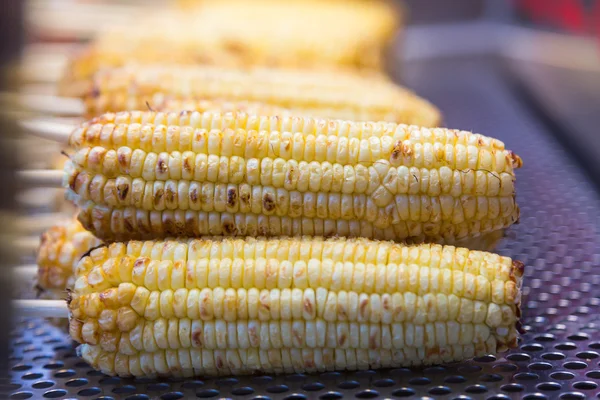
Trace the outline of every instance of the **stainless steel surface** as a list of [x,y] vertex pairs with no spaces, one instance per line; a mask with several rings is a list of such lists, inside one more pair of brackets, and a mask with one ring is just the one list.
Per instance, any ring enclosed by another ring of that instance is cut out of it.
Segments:
[[493,58],[464,58],[433,60],[405,64],[403,71],[406,82],[443,109],[448,126],[470,129],[500,138],[524,159],[524,168],[517,173],[518,200],[522,210],[521,223],[512,229],[497,251],[523,261],[526,265],[523,323],[526,330],[518,349],[498,357],[488,356],[464,363],[419,369],[404,369],[352,372],[330,372],[318,375],[240,377],[178,381],[132,380],[107,377],[95,372],[77,357],[67,334],[42,320],[21,321],[14,330],[11,379],[0,386],[0,391],[14,399],[35,398],[128,399],[167,399],[215,397],[293,399],[316,398],[324,399],[390,397],[396,398],[477,399],[576,399],[595,398],[600,395],[600,236],[600,198],[595,188],[575,162],[510,91]]

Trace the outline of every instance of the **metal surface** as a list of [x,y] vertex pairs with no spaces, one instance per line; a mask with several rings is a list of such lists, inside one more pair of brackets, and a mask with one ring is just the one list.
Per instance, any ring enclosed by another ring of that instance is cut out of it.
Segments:
[[166,399],[214,397],[253,398],[260,396],[285,399],[319,398],[324,399],[390,397],[396,398],[485,399],[521,398],[526,399],[576,399],[595,398],[600,395],[600,237],[600,197],[576,163],[512,95],[492,59],[445,59],[405,65],[404,73],[408,83],[444,110],[447,125],[470,129],[503,139],[508,147],[521,155],[525,163],[517,178],[518,200],[522,210],[521,223],[510,230],[498,252],[522,260],[526,265],[523,320],[526,331],[518,349],[497,357],[489,356],[464,363],[420,369],[404,369],[352,372],[333,372],[317,375],[243,377],[178,381],[154,381],[111,378],[95,372],[77,357],[66,333],[42,320],[23,321],[13,331],[12,377],[0,389],[12,398],[151,399]]

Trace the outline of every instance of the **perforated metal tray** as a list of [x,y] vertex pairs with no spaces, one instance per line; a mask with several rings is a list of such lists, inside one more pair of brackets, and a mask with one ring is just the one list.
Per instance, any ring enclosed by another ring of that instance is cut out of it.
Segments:
[[580,399],[600,397],[600,314],[600,237],[598,230],[600,219],[600,199],[596,190],[579,167],[509,89],[502,73],[494,59],[461,58],[429,61],[407,65],[404,71],[406,82],[444,109],[447,125],[469,129],[500,138],[524,159],[525,165],[517,174],[518,200],[522,209],[521,223],[512,229],[497,251],[523,261],[526,265],[523,308],[525,333],[518,349],[498,357],[488,356],[464,363],[421,369],[402,369],[309,375],[244,377],[174,381],[130,380],[106,377],[94,371],[77,357],[67,334],[41,320],[21,321],[14,328],[11,378],[0,386],[0,391],[13,399],[35,398],[128,399],[167,399],[215,397],[249,398],[322,399],[389,397],[393,398],[480,399]]

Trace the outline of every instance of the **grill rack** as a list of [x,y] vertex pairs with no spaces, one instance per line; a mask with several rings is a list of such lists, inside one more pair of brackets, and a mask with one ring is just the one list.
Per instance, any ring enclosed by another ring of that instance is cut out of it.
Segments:
[[123,379],[105,376],[93,370],[77,357],[67,334],[41,319],[19,321],[13,328],[10,378],[0,384],[0,393],[11,399],[41,398],[124,399],[236,398],[309,399],[373,398],[377,397],[455,399],[583,399],[600,397],[600,233],[600,198],[597,191],[576,162],[557,142],[512,91],[496,58],[483,56],[415,61],[405,65],[403,73],[407,83],[442,109],[446,116],[446,125],[480,132],[499,138],[524,159],[524,167],[518,171],[517,190],[522,222],[511,229],[497,252],[523,261],[526,265],[523,295],[523,323],[526,331],[517,349],[499,357],[485,356],[468,362],[428,368],[285,375],[186,380]]

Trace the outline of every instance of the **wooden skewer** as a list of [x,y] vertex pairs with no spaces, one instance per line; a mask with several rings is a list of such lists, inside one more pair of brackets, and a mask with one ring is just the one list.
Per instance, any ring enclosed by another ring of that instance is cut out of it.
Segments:
[[12,306],[17,316],[28,317],[59,318],[68,318],[69,316],[68,306],[64,300],[24,300],[12,300]]
[[85,111],[85,106],[81,100],[74,98],[60,97],[52,95],[28,94],[21,94],[19,100],[22,105],[32,111],[63,116],[81,116]]
[[46,187],[61,188],[63,179],[63,170],[53,170],[25,170],[17,171],[17,179],[22,186],[33,187],[35,186],[40,187]]
[[55,213],[34,214],[36,215],[19,217],[17,224],[17,227],[20,232],[32,234],[40,233],[55,225],[62,223],[69,220],[69,214],[57,212]]
[[34,256],[37,249],[40,243],[40,239],[39,235],[32,236],[20,237],[16,239],[12,243],[17,253],[24,255]]
[[63,123],[40,119],[31,119],[20,121],[20,126],[29,133],[35,136],[50,140],[56,141],[62,144],[68,144],[69,137],[75,126]]
[[13,272],[13,276],[15,279],[17,285],[24,284],[29,284],[33,285],[34,280],[37,274],[38,266],[35,264],[30,264],[26,265],[23,265],[12,268]]

